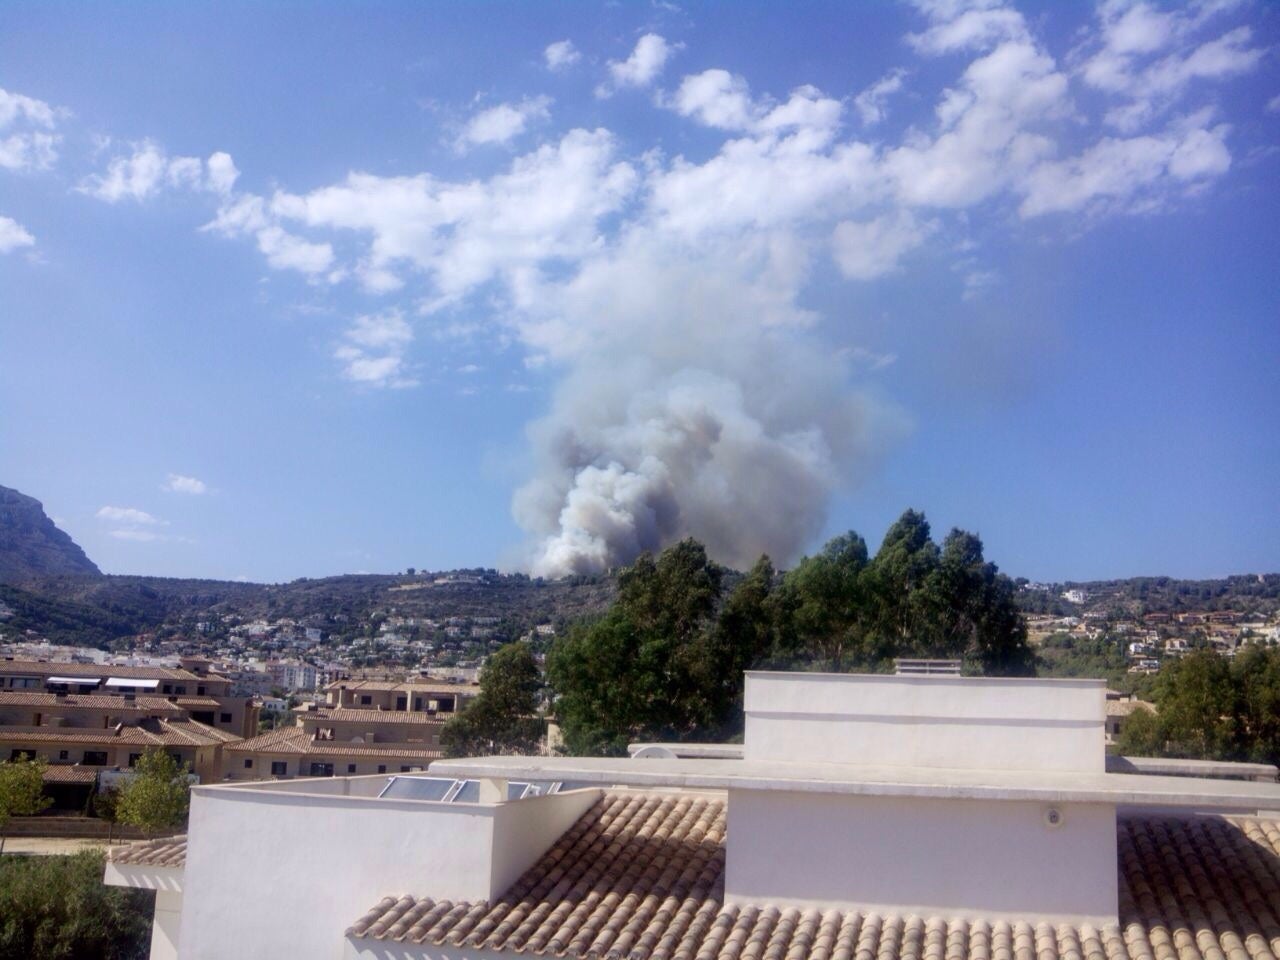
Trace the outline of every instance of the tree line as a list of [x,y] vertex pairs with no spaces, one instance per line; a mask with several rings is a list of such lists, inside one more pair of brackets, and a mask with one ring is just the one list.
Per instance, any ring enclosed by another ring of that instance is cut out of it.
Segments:
[[1130,714],[1119,736],[1119,751],[1125,755],[1181,757],[1280,764],[1280,649],[1251,645],[1229,659],[1208,650],[1197,651],[1177,660],[1167,661],[1156,677],[1151,694],[1157,710],[1139,709]]
[[[569,753],[581,755],[621,754],[633,740],[724,740],[741,732],[743,672],[755,668],[888,671],[897,657],[962,659],[966,672],[993,675],[1033,674],[1035,661],[1015,601],[1016,585],[986,558],[978,536],[956,528],[936,544],[924,514],[909,509],[892,525],[873,557],[862,537],[852,531],[837,537],[782,575],[765,555],[741,578],[710,561],[703,544],[688,538],[655,556],[647,552],[617,574],[617,598],[604,616],[572,627],[547,653],[546,678],[553,710]],[[447,753],[524,752],[535,729],[525,722],[536,714],[539,680],[532,652],[520,644],[497,653],[482,673],[480,698],[446,727],[443,742]]]

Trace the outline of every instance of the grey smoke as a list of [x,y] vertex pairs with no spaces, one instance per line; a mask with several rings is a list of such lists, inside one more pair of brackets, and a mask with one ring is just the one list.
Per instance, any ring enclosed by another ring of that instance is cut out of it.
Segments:
[[[535,476],[517,492],[512,510],[532,538],[527,565],[534,575],[553,577],[601,571],[691,535],[705,542],[713,559],[743,570],[764,552],[783,564],[792,561],[821,533],[831,492],[873,467],[884,444],[902,424],[896,410],[856,386],[846,361],[823,348],[808,328],[813,318],[794,306],[794,290],[802,278],[789,270],[779,277],[777,249],[745,261],[738,246],[729,254],[688,256],[650,244],[640,232],[615,255],[588,267],[560,294],[557,312],[525,330],[526,341],[557,344],[569,370],[556,389],[549,413],[531,427]],[[571,343],[558,339],[573,330]]]

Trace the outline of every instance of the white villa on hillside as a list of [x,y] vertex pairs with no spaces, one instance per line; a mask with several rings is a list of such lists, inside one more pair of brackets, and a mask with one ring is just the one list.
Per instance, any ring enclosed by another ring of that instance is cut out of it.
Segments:
[[517,956],[664,960],[1276,960],[1280,955],[1280,784],[1106,772],[1102,681],[748,673],[745,741],[740,752],[710,747],[699,754],[613,759],[502,757],[434,762],[426,775],[329,778],[195,787],[188,837],[117,849],[107,867],[106,882],[158,889],[152,957],[350,960],[495,960]]

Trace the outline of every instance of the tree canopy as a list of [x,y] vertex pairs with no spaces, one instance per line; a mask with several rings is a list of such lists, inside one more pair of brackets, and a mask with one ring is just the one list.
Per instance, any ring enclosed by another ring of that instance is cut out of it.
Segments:
[[537,752],[545,731],[545,722],[538,713],[542,682],[537,663],[528,645],[521,641],[502,646],[487,662],[480,674],[480,693],[465,709],[447,722],[441,734],[441,743],[446,755],[452,757],[503,754],[528,754]]
[[115,807],[116,818],[121,823],[136,826],[149,833],[174,828],[182,824],[187,815],[190,790],[189,769],[163,750],[157,748],[145,752],[138,760],[131,775],[120,788]]
[[1136,755],[1171,756],[1280,764],[1280,650],[1249,645],[1230,660],[1208,650],[1199,650],[1164,665],[1157,677],[1152,695],[1158,709],[1135,724],[1136,711],[1121,730],[1119,746],[1122,753]]
[[764,666],[796,669],[885,670],[896,656],[962,658],[967,672],[1022,676],[1034,672],[1034,655],[1027,642],[1025,625],[1014,603],[1015,584],[984,557],[983,542],[974,534],[954,529],[938,547],[923,514],[909,509],[889,530],[876,556],[870,557],[864,538],[852,531],[836,537],[781,578],[765,556],[724,595],[728,573],[710,561],[702,544],[686,539],[655,556],[646,553],[618,574],[618,599],[604,617],[575,627],[553,644],[546,664],[567,751],[577,754],[621,754],[632,739],[720,739],[740,731],[743,671]]
[[85,851],[66,856],[0,857],[0,960],[138,960],[148,957],[154,896],[152,891],[111,886],[103,884],[104,854],[99,851]]
[[43,777],[46,766],[45,761],[38,759],[18,759],[0,763],[0,852],[3,852],[3,835],[10,818],[16,816],[34,816],[50,805],[51,799],[43,795]]

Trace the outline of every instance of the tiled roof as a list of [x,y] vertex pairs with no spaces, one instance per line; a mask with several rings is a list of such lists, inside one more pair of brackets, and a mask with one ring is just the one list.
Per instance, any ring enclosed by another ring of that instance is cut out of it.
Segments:
[[108,858],[112,863],[121,864],[174,867],[184,867],[187,842],[186,834],[148,840],[110,848]]
[[1122,817],[1119,824],[1119,925],[1103,926],[972,920],[723,903],[725,804],[721,798],[609,792],[496,902],[471,904],[406,897],[384,899],[346,931],[350,938],[562,957],[620,960],[1276,960],[1280,953],[1280,821],[1260,819]]
[[474,684],[452,683],[443,680],[429,679],[413,679],[405,681],[344,680],[331,682],[325,691],[341,689],[374,692],[403,691],[409,693],[459,693],[473,696],[479,693],[479,686]]
[[161,696],[139,696],[129,701],[122,695],[100,694],[70,694],[59,696],[52,693],[32,691],[0,691],[0,708],[7,705],[20,706],[70,706],[128,711],[183,713],[182,707]]
[[96,783],[99,768],[74,765],[47,765],[43,775],[43,782],[47,784],[67,784],[84,785]]
[[316,720],[343,722],[442,725],[446,720],[440,716],[420,712],[366,709],[347,707],[339,708],[322,708],[297,714],[304,722]]
[[181,668],[150,666],[136,666],[40,661],[16,661],[0,661],[0,675],[28,675],[108,678],[112,677],[142,679],[178,680],[197,682],[207,679],[222,680],[226,678],[213,674],[203,677]]
[[205,746],[240,741],[235,735],[183,717],[169,718],[144,718],[135,723],[106,729],[74,727],[17,727],[0,725],[0,743],[34,743],[38,742],[177,746]]
[[316,740],[303,727],[281,727],[256,737],[228,745],[227,750],[237,752],[256,752],[327,756],[403,758],[421,760],[439,759],[441,754],[438,748],[430,748],[421,743],[398,742],[365,744],[334,740]]

